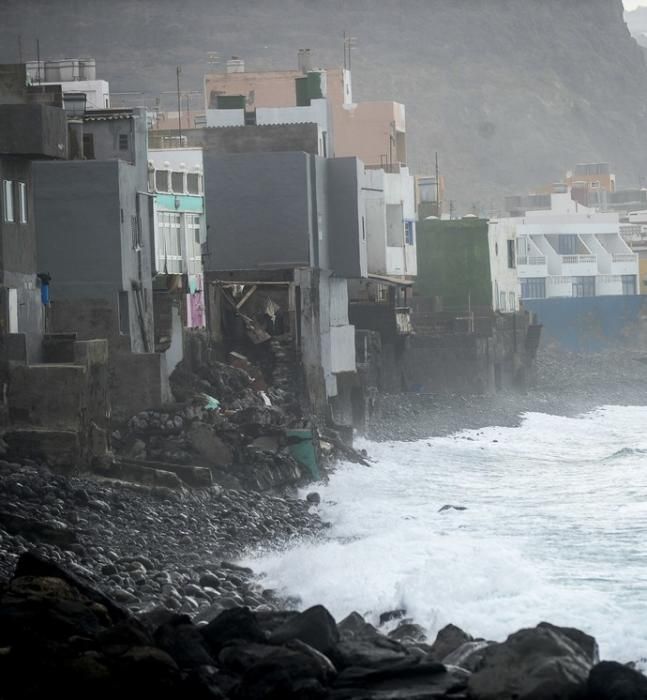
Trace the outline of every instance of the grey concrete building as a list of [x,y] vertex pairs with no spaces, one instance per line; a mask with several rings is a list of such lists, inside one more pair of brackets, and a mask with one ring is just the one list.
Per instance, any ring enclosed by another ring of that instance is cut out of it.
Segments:
[[42,357],[42,338],[44,330],[41,295],[39,286],[33,189],[33,166],[36,161],[53,161],[67,156],[67,132],[65,114],[61,108],[34,101],[26,82],[24,66],[0,66],[0,334],[5,338],[4,353],[8,359],[35,362]]
[[51,276],[51,306],[48,312],[49,330],[58,333],[75,333],[78,339],[107,338],[110,352],[112,402],[115,411],[133,412],[145,407],[158,406],[169,397],[163,356],[154,353],[151,257],[153,202],[148,190],[147,140],[145,109],[89,111],[73,124],[75,140],[82,150],[82,159],[58,163],[40,163],[34,171],[36,197],[35,208],[38,225],[38,259],[40,268]]
[[[211,329],[219,327],[213,312],[219,308],[218,294],[223,286],[229,289],[241,284],[257,298],[256,307],[249,302],[247,308],[255,308],[260,322],[270,314],[274,319],[281,316],[280,332],[289,335],[298,354],[311,408],[316,414],[330,416],[337,425],[352,425],[351,394],[356,370],[354,329],[348,320],[348,279],[366,277],[366,242],[363,223],[364,209],[361,182],[362,163],[355,158],[327,159],[301,152],[248,153],[222,155],[205,150],[205,204],[208,226],[204,265],[208,283],[208,302]],[[275,320],[265,326],[273,332]]]

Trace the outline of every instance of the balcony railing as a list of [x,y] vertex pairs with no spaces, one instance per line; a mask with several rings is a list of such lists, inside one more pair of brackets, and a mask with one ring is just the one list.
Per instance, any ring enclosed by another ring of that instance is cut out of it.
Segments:
[[546,265],[546,256],[518,256],[517,259],[517,265]]
[[596,257],[592,255],[566,255],[562,256],[561,255],[563,264],[575,264],[592,263],[596,263]]
[[619,262],[617,263],[626,262],[635,262],[638,256],[635,254],[613,254],[612,258],[614,262]]

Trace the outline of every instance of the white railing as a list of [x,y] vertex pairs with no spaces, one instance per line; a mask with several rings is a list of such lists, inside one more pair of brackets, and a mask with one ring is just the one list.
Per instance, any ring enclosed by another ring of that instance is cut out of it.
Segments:
[[563,263],[568,264],[595,263],[596,263],[596,256],[590,255],[562,255],[561,257]]
[[635,262],[638,256],[635,254],[613,254],[612,258],[614,262]]
[[517,265],[546,265],[546,256],[518,256],[517,259]]

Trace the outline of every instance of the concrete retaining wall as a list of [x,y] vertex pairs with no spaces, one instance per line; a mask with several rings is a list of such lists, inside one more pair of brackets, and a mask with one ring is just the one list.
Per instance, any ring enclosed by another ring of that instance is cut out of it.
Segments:
[[535,314],[539,323],[543,325],[541,345],[545,347],[575,352],[601,352],[625,347],[636,350],[647,347],[647,299],[643,296],[609,296],[605,297],[563,298],[524,301],[524,307]]

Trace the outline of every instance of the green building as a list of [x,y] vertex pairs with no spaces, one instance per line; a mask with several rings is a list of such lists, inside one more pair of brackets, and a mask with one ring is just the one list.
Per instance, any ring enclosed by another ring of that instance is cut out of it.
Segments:
[[417,227],[418,274],[414,287],[414,295],[430,299],[437,298],[441,309],[447,311],[461,311],[471,307],[492,307],[492,287],[488,238],[488,220],[475,218],[466,218],[458,220],[444,220],[432,219],[419,221]]

